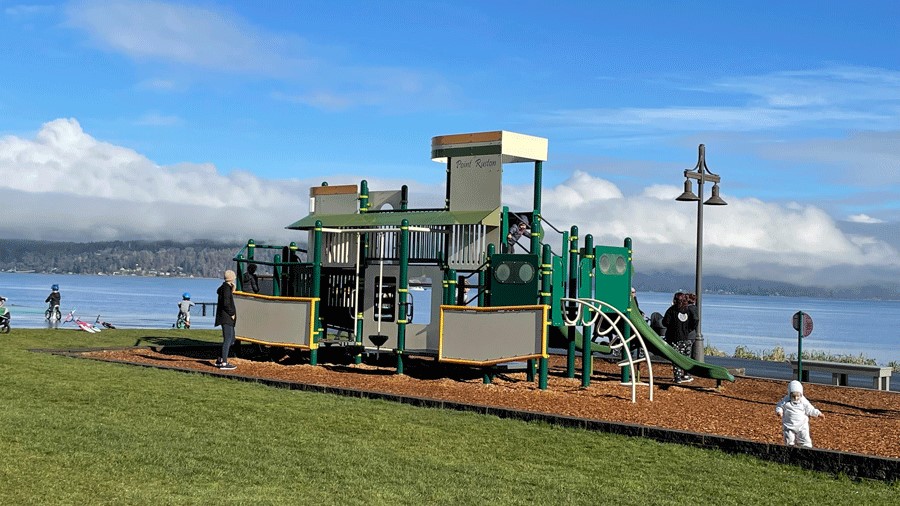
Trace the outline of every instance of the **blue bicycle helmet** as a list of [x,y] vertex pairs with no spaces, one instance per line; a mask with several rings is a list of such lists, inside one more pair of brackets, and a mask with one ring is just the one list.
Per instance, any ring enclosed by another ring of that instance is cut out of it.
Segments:
[[183,294],[183,299],[186,300],[190,300],[191,296],[190,293],[186,292],[184,293]]
[[58,291],[59,289],[59,285],[57,284],[53,284],[51,288],[54,291]]

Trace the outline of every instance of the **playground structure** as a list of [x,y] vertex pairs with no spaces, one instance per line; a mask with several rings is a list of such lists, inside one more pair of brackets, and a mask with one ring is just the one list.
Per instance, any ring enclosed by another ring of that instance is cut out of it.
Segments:
[[[547,388],[547,361],[551,340],[567,351],[567,376],[574,377],[578,350],[588,350],[581,371],[582,386],[589,386],[594,353],[619,356],[623,384],[630,385],[634,402],[638,386],[647,386],[649,399],[653,399],[653,355],[661,356],[697,376],[734,381],[725,369],[689,359],[670,347],[646,324],[631,299],[632,258],[631,239],[625,238],[622,246],[595,246],[589,234],[580,247],[577,226],[560,231],[541,216],[542,165],[547,159],[548,139],[505,131],[437,136],[432,139],[431,158],[447,167],[445,207],[433,209],[409,209],[407,186],[398,190],[370,191],[365,179],[358,185],[321,186],[310,188],[309,214],[286,228],[308,232],[307,250],[301,250],[294,241],[288,246],[256,244],[252,239],[235,257],[239,289],[248,265],[256,264],[260,273],[258,295],[240,290],[234,296],[239,316],[235,333],[241,341],[308,351],[310,364],[317,365],[320,346],[342,346],[359,364],[368,353],[390,353],[396,358],[396,372],[401,375],[408,360],[422,359],[481,368],[487,384],[502,366],[523,364],[529,381],[537,380],[540,389]],[[503,167],[532,163],[534,174],[533,209],[512,212],[501,203]],[[531,227],[527,245],[509,243],[520,238],[509,232],[521,222]],[[557,234],[558,254],[546,238],[548,229]],[[272,250],[266,259],[260,250]]]

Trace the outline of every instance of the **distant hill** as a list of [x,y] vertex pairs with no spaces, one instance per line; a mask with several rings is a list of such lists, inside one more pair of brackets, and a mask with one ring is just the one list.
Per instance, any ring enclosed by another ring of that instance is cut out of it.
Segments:
[[[834,287],[836,288],[802,286],[776,281],[735,279],[716,275],[703,275],[703,288],[705,293],[715,293],[749,295],[854,299],[877,300],[900,300],[900,286],[896,283],[887,283],[883,285],[864,285],[849,287]],[[637,290],[661,292],[694,291],[695,282],[693,274],[679,274],[668,272],[658,273],[635,273],[633,283]]]
[[30,271],[43,273],[110,274],[161,276],[220,277],[223,268],[233,266],[233,256],[241,250],[243,244],[229,244],[210,241],[196,241],[188,243],[169,241],[123,241],[80,243],[5,239],[0,242],[0,271]]
[[[231,244],[211,241],[196,241],[185,243],[170,241],[123,241],[80,243],[5,239],[0,242],[0,271],[29,271],[47,273],[100,274],[119,274],[157,276],[219,277],[224,268],[233,266],[233,258],[245,244]],[[857,299],[900,300],[900,284],[892,284],[837,288],[807,287],[772,281],[731,279],[723,276],[704,275],[704,292],[751,295]],[[633,281],[637,290],[659,292],[694,291],[693,273],[685,274],[661,272],[657,273],[636,273]]]

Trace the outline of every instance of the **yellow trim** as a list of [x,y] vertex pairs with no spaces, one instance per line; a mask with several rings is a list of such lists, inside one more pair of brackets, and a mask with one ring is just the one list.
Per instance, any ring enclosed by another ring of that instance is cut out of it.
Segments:
[[316,303],[320,301],[321,299],[317,297],[298,297],[274,296],[245,292],[237,290],[233,294],[246,297],[270,300],[287,301],[298,301]]
[[532,359],[547,358],[548,356],[544,354],[535,354],[533,355],[526,355],[495,360],[487,361],[474,361],[459,359],[451,359],[438,357],[439,362],[478,366],[488,366],[502,363],[526,360]]
[[286,343],[267,341],[256,339],[251,338],[243,336],[236,336],[236,340],[244,341],[252,343],[259,344],[274,346],[279,346],[287,348],[291,348],[305,350],[312,350],[309,346],[293,343]]

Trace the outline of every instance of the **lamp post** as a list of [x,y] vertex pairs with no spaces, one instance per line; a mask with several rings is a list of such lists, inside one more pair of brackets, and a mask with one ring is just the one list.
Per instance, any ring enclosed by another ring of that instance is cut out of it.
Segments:
[[[719,187],[720,177],[709,170],[706,164],[705,155],[705,145],[700,144],[697,164],[693,170],[684,170],[684,192],[675,199],[679,201],[694,201],[698,202],[697,219],[695,289],[697,300],[697,312],[698,320],[696,332],[696,338],[693,344],[691,355],[693,359],[701,362],[705,360],[704,343],[702,332],[702,271],[703,205],[728,205],[719,195]],[[703,202],[704,193],[703,186],[705,182],[713,182],[712,195],[707,201]],[[698,181],[698,195],[693,194],[691,179]]]

